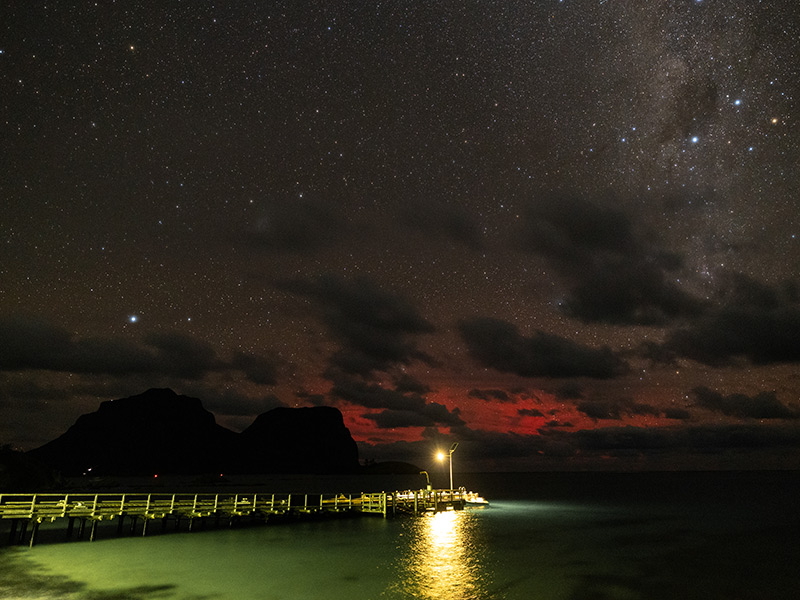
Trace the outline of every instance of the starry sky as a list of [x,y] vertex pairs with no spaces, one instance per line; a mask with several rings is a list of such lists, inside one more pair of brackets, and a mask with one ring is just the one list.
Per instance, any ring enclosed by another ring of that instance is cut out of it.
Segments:
[[797,191],[800,187],[800,9],[794,0],[328,1],[148,2],[39,0],[0,7],[2,172],[0,186],[0,442],[28,450],[52,439],[101,402],[164,386],[200,399],[222,425],[240,432],[258,414],[276,406],[337,406],[366,460],[403,460],[434,469],[434,449],[458,442],[454,470],[796,468],[800,457],[800,224]]

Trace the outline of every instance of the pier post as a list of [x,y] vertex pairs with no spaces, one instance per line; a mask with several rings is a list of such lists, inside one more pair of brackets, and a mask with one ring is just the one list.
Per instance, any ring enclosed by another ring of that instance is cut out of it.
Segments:
[[90,533],[89,541],[94,541],[97,523],[98,521],[95,519],[93,519],[91,528]]
[[20,531],[17,544],[18,543],[22,543],[23,540],[27,532],[28,522],[28,520],[21,520],[20,523]]
[[29,543],[29,547],[33,547],[36,541],[39,525],[40,524],[38,520],[32,520],[31,523],[32,527],[31,530],[31,534]]
[[67,539],[71,539],[73,533],[75,517],[69,517],[68,521],[68,525],[67,529],[66,536]]

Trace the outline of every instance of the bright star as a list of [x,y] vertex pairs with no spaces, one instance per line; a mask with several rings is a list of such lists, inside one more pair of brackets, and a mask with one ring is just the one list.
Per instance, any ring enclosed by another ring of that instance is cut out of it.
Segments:
[[128,318],[129,322],[132,323],[136,323],[138,320],[138,316],[136,315],[130,315]]

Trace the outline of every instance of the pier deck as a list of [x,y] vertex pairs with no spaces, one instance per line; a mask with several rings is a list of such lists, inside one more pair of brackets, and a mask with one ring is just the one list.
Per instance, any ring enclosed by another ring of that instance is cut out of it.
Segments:
[[141,521],[142,535],[146,535],[149,523],[160,519],[164,530],[170,520],[177,529],[183,520],[190,531],[195,520],[213,519],[218,523],[225,519],[229,525],[243,518],[264,522],[276,516],[302,516],[341,513],[379,514],[386,518],[398,514],[418,515],[426,512],[464,508],[475,494],[461,490],[409,490],[404,491],[351,494],[341,494],[187,493],[80,493],[58,494],[0,494],[0,520],[11,520],[10,544],[22,543],[29,531],[29,545],[34,546],[40,524],[67,520],[67,537],[72,535],[75,523],[79,523],[79,537],[83,536],[86,525],[90,526],[89,540],[94,540],[98,523],[118,519],[118,533],[122,532],[124,520],[129,519],[131,533]]

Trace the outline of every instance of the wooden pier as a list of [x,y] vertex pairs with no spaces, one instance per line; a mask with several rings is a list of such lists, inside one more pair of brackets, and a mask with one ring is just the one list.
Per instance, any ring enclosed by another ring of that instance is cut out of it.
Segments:
[[419,515],[428,512],[462,509],[478,495],[463,490],[421,490],[352,494],[285,494],[239,493],[216,494],[208,493],[130,493],[0,494],[0,520],[11,520],[9,543],[35,545],[40,524],[66,520],[68,538],[72,537],[77,522],[79,539],[83,537],[88,525],[90,542],[95,539],[98,524],[117,519],[117,533],[122,535],[127,518],[130,535],[135,533],[140,523],[142,536],[147,535],[148,525],[160,520],[162,531],[171,524],[176,531],[184,522],[189,532],[198,520],[202,526],[209,518],[217,524],[232,525],[242,520],[266,523],[269,519],[342,514],[379,514],[385,518],[399,514]]

